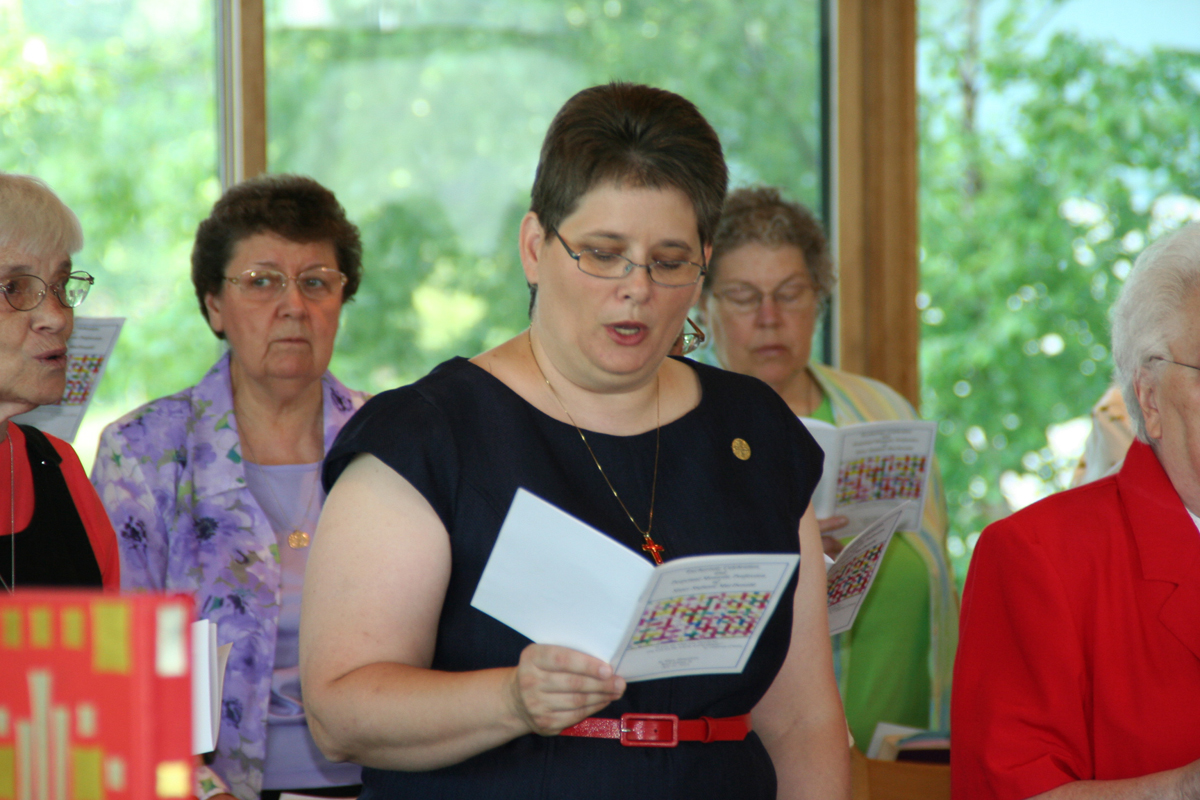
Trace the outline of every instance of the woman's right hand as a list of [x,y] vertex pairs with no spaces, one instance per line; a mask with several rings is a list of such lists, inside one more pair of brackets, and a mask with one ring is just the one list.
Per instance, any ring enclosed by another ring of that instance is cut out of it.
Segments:
[[626,684],[606,662],[572,649],[558,646],[531,644],[523,650],[509,685],[514,713],[535,733],[545,736],[554,735],[600,710],[623,695]]
[[413,485],[373,455],[360,455],[351,462],[328,494],[308,559],[301,616],[300,664],[308,728],[327,758],[381,769],[415,771],[438,769],[459,763],[533,732],[550,736],[600,710],[623,694],[626,685],[605,662],[567,648],[530,645],[504,667],[461,671],[433,669],[439,622],[451,573],[451,539],[438,513]]

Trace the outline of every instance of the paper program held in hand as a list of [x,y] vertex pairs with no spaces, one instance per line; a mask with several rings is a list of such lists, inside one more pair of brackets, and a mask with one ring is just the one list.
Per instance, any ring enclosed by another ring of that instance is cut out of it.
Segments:
[[851,628],[877,574],[894,533],[911,505],[911,501],[907,501],[878,519],[848,544],[841,552],[836,560],[827,570],[827,600],[830,631],[831,635],[843,632]]
[[929,487],[937,428],[937,423],[915,420],[874,422],[835,427],[823,421],[801,417],[802,421],[825,453],[824,472],[812,499],[818,519],[844,515],[849,521],[848,525],[834,534],[840,538],[857,535],[886,513],[911,501],[897,526],[899,530],[919,530]]
[[522,488],[516,494],[471,602],[473,606],[537,642],[573,648],[611,663],[617,674],[631,681],[686,675],[736,673],[743,669],[799,562],[799,555],[786,553],[712,555],[677,558],[657,567],[628,548]]

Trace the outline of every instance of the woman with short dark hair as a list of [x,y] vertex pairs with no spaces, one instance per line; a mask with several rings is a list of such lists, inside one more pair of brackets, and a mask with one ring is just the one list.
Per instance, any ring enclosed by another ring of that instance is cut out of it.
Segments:
[[[446,362],[416,384],[379,395],[352,420],[325,461],[330,494],[306,583],[301,657],[306,701],[314,734],[327,755],[364,764],[364,798],[747,798],[842,797],[848,795],[848,747],[830,656],[822,549],[809,499],[820,474],[821,452],[783,402],[759,382],[668,355],[700,290],[727,176],[718,137],[693,105],[675,94],[645,86],[614,84],[589,88],[570,99],[549,127],[535,181],[531,209],[520,224],[519,247],[527,283],[536,291],[528,330],[477,357]],[[537,644],[471,606],[471,599],[510,502],[522,486],[650,560],[720,552],[803,552],[798,578],[788,586],[743,672],[626,682],[601,660],[564,647]],[[637,728],[648,716],[681,735],[643,743]]]
[[[361,280],[362,246],[358,228],[346,218],[344,211],[333,193],[312,179],[296,175],[272,175],[249,180],[231,188],[214,206],[209,216],[198,226],[191,258],[192,280],[202,314],[209,321],[208,296],[221,296],[228,266],[239,242],[255,234],[270,233],[296,243],[325,242],[332,246],[337,268],[345,277],[341,293],[343,303],[353,299]],[[218,338],[225,338],[224,332],[213,329]]]
[[41,181],[32,177],[0,172],[0,292],[5,298],[0,304],[0,476],[0,546],[0,591],[39,586],[118,587],[121,574],[113,529],[71,445],[34,427],[13,422],[11,418],[43,405],[61,402],[66,381],[67,343],[74,327],[73,311],[89,293],[93,280],[87,273],[73,270],[71,255],[82,248],[83,236],[77,216]]
[[211,767],[202,768],[196,792],[200,800],[227,792],[247,800],[291,790],[344,798],[358,793],[359,768],[325,761],[309,735],[298,680],[298,635],[301,586],[309,548],[324,499],[318,471],[327,448],[365,396],[344,387],[328,370],[343,304],[357,289],[361,267],[360,235],[332,193],[310,178],[284,175],[253,178],[229,189],[198,228],[192,259],[192,276],[201,310],[215,335],[228,342],[229,350],[197,385],[137,409],[104,429],[92,477],[119,534],[124,586],[194,593],[199,616],[217,623],[219,645],[232,644],[223,691],[220,731]]

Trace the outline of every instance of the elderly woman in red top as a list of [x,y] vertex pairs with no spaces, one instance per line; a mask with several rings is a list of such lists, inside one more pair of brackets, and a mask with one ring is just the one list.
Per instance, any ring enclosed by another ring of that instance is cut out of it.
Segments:
[[1119,473],[1046,499],[989,527],[980,539],[966,583],[952,706],[953,789],[955,798],[1200,798],[1200,224],[1192,224],[1144,251],[1113,310],[1113,349],[1117,375],[1138,434]]
[[43,182],[28,176],[0,173],[0,292],[5,298],[0,303],[0,509],[0,591],[36,586],[119,587],[119,560],[113,528],[71,445],[28,426],[18,425],[11,418],[41,405],[59,403],[65,387],[67,343],[73,328],[73,311],[85,298],[94,280],[89,274],[72,270],[71,255],[82,247],[83,237],[78,219]]

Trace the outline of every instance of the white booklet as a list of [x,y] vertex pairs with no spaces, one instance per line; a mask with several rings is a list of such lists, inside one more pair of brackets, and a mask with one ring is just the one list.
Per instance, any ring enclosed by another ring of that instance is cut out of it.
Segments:
[[892,738],[898,739],[926,732],[922,729],[883,721],[877,723],[870,743],[866,751],[867,758],[876,759],[880,758],[880,752],[887,739]]
[[894,508],[869,526],[843,549],[834,563],[827,568],[827,600],[830,634],[834,635],[850,629],[855,621],[861,605],[872,585],[894,533],[911,505],[911,501],[906,501],[902,505]]
[[33,426],[68,442],[73,441],[105,370],[123,324],[125,318],[103,318],[75,317],[73,332],[67,343],[68,355],[64,393],[59,404],[42,406],[12,419],[17,422]]
[[897,526],[899,530],[919,530],[929,489],[937,427],[937,423],[925,421],[893,421],[862,423],[840,427],[818,420],[801,417],[802,421],[825,453],[823,474],[812,499],[817,516],[822,519],[837,515],[848,517],[849,525],[833,533],[840,538],[858,535],[882,515],[911,501]]
[[192,623],[192,712],[193,754],[203,754],[215,750],[219,731],[220,709],[225,671],[232,643],[217,647],[217,624],[203,618]]
[[570,647],[609,662],[618,675],[633,681],[688,675],[741,672],[800,560],[798,554],[742,554],[697,556],[673,559],[657,567],[625,546],[524,489],[518,489],[472,599],[472,606],[539,643]]

